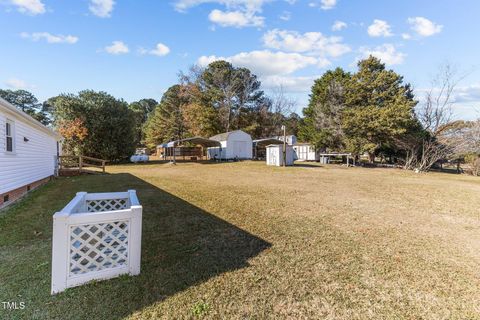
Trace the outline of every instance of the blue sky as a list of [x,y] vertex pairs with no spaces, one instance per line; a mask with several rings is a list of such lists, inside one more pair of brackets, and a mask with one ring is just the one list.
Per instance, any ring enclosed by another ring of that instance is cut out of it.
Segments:
[[313,80],[328,69],[340,66],[351,71],[355,71],[355,61],[369,54],[377,55],[391,68],[403,75],[420,93],[431,86],[430,81],[440,65],[448,61],[468,75],[460,82],[456,96],[455,115],[459,118],[472,119],[480,116],[480,67],[478,57],[480,42],[476,40],[480,31],[480,23],[477,18],[480,8],[480,0],[451,1],[443,0],[432,1],[406,0],[402,1],[364,0],[126,0],[0,0],[0,87],[13,89],[22,88],[32,91],[41,99],[64,93],[75,93],[83,89],[103,90],[130,102],[143,98],[154,98],[159,100],[163,92],[177,81],[178,72],[194,64],[204,65],[216,59],[223,58],[235,64],[248,67],[259,76],[267,93],[281,86],[297,103],[298,112],[307,103],[309,90]]

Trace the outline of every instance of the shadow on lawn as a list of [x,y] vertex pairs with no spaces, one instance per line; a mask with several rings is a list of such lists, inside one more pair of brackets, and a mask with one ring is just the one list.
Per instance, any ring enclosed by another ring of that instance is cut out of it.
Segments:
[[[248,259],[255,257],[264,250],[270,247],[269,243],[195,206],[132,175],[123,173],[99,177],[106,180],[101,187],[96,187],[88,192],[117,191],[136,189],[143,208],[143,222],[141,275],[134,277],[124,277],[71,289],[52,298],[62,300],[71,308],[74,304],[85,313],[81,318],[91,318],[116,319],[121,318],[197,284],[201,283],[219,274],[249,266]],[[83,299],[72,299],[74,295]],[[61,310],[52,310],[55,314]],[[66,307],[65,312],[71,312]]]
[[295,162],[294,165],[294,167],[309,168],[323,168],[323,166],[314,163],[302,162]]

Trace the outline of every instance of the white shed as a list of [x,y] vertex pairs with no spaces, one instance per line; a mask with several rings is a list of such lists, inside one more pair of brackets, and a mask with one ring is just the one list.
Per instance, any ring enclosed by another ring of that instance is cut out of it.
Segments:
[[207,149],[209,159],[221,159],[225,160],[234,159],[252,159],[253,147],[252,139],[250,135],[240,130],[219,134],[208,139],[220,142],[221,147],[211,147]]
[[316,151],[313,145],[305,143],[298,143],[293,145],[293,147],[295,155],[295,159],[301,161],[319,161],[320,157],[320,153]]
[[[284,161],[283,150],[283,145],[273,144],[275,145],[270,145],[266,147],[266,161],[267,165],[279,166],[283,166]],[[294,152],[292,146],[288,145],[286,145],[286,165],[291,167],[294,163]]]
[[55,174],[57,157],[60,151],[59,142],[61,138],[59,135],[3,99],[0,98],[0,208],[9,204],[22,196],[29,191],[46,182]]

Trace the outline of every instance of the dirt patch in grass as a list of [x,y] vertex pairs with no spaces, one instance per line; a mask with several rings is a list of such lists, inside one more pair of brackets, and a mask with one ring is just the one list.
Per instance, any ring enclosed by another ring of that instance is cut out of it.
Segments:
[[[176,318],[291,319],[314,318],[346,319],[425,318],[480,319],[480,180],[472,177],[442,174],[418,175],[401,170],[349,168],[334,166],[317,166],[284,168],[268,167],[261,162],[209,164],[197,163],[130,165],[108,167],[109,175],[59,179],[34,193],[26,200],[9,209],[0,219],[0,300],[23,300],[28,308],[15,312],[0,311],[1,318],[68,318],[137,319]],[[136,188],[145,211],[142,256],[142,274],[137,277],[127,277],[71,289],[54,297],[49,296],[50,279],[51,215],[79,191],[118,191]]]

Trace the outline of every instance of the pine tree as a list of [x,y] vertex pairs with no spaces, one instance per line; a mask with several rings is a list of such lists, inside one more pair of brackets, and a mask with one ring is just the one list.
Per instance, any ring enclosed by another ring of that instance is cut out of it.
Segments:
[[376,152],[381,148],[390,147],[403,135],[418,128],[418,122],[414,113],[414,109],[417,103],[415,99],[410,85],[403,82],[403,77],[391,70],[387,70],[382,62],[376,58],[372,56],[358,63],[359,70],[351,78],[347,83],[345,94],[345,102],[346,106],[342,118],[342,127],[346,137],[345,142],[348,149],[357,154],[367,152],[373,162]]
[[148,147],[152,148],[163,142],[182,139],[186,137],[188,133],[186,129],[182,112],[183,107],[189,102],[181,95],[181,85],[174,85],[167,90],[164,94],[159,105],[155,109],[154,113],[149,118],[145,126],[145,141]]
[[337,150],[342,148],[344,136],[342,128],[342,113],[345,107],[345,87],[351,76],[351,75],[340,68],[338,68],[333,71],[328,71],[320,78],[316,80],[313,86],[308,107],[303,110],[304,118],[299,129],[299,138],[304,141],[314,144],[317,150],[329,148],[327,149]]

